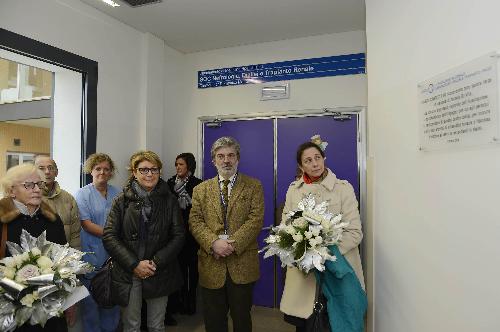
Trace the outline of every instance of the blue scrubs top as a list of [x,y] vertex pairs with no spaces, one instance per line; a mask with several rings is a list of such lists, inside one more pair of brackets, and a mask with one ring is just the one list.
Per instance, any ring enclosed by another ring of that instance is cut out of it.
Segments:
[[[80,216],[80,220],[89,220],[98,225],[104,227],[108,215],[114,198],[120,193],[120,189],[108,184],[107,195],[106,199],[92,184],[88,184],[76,192],[75,197],[79,210]],[[99,269],[109,256],[104,247],[101,238],[93,235],[82,228],[80,234],[82,251],[87,252],[94,252],[84,255],[83,260],[88,262]],[[85,275],[87,277],[92,277],[94,273]]]

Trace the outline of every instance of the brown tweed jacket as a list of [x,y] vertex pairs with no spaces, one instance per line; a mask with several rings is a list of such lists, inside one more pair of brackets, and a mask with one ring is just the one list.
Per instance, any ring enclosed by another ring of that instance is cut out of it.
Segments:
[[224,286],[227,270],[235,284],[247,284],[259,279],[259,266],[257,237],[262,228],[264,215],[264,201],[262,185],[258,180],[239,173],[231,192],[227,215],[228,231],[230,239],[234,241],[235,252],[226,258],[215,259],[211,253],[211,245],[224,231],[223,211],[220,199],[220,190],[217,176],[202,183],[194,188],[192,200],[192,207],[189,219],[190,231],[200,246],[198,253],[199,281],[201,286],[210,289],[216,289]]

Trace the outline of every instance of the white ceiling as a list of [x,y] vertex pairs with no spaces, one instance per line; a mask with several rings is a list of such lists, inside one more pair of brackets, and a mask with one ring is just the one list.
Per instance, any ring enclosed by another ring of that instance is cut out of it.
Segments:
[[184,53],[188,53],[264,42],[365,29],[365,0],[196,0],[164,0],[160,3],[133,8],[120,0],[113,0],[122,6],[113,8],[105,4],[100,0],[80,0],[83,2],[143,32],[149,32],[164,40],[171,47]]

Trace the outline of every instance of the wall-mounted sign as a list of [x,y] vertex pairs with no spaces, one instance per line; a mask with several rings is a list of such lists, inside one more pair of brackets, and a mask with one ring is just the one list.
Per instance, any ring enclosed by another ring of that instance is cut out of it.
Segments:
[[233,85],[252,84],[276,81],[284,81],[300,79],[342,75],[365,74],[365,53],[359,53],[353,54],[325,57],[260,64],[200,71],[198,73],[198,88],[204,88],[219,87]]
[[498,91],[497,66],[499,57],[497,53],[491,53],[436,76],[423,82],[418,85],[419,110],[420,122],[420,150],[433,150],[451,147],[459,147],[474,146],[499,142]]

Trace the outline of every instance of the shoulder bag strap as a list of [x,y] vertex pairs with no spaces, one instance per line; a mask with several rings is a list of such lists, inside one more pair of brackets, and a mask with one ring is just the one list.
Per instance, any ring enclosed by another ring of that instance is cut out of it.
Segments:
[[0,259],[5,257],[6,251],[7,232],[8,228],[7,227],[7,223],[3,223],[2,228],[2,233],[0,247]]

